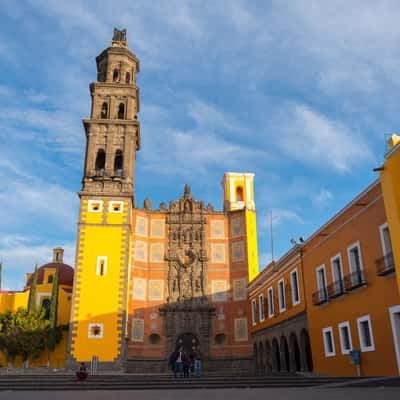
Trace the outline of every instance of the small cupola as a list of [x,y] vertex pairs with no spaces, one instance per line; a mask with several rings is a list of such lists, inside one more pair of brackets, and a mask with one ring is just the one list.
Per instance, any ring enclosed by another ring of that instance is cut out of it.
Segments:
[[57,247],[53,249],[53,262],[57,262],[62,263],[63,261],[63,259],[64,249],[60,247]]

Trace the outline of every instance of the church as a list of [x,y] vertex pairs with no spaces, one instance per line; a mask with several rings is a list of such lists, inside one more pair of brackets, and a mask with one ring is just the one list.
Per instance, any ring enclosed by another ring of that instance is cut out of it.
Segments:
[[148,198],[140,208],[135,202],[135,170],[136,154],[141,148],[141,134],[138,116],[140,109],[139,89],[135,81],[140,69],[139,59],[128,48],[126,30],[114,30],[111,45],[96,58],[98,80],[90,85],[91,101],[91,116],[83,120],[86,136],[86,149],[80,201],[75,269],[66,365],[72,367],[83,361],[88,362],[96,355],[101,369],[123,369],[129,372],[167,371],[169,354],[182,347],[189,354],[196,350],[202,355],[204,368],[209,371],[218,370],[236,371],[251,369],[253,354],[247,296],[247,285],[258,273],[256,218],[254,199],[254,173],[230,172],[224,174],[222,181],[224,207],[220,212],[202,200],[195,199],[188,184],[184,186],[181,197],[154,208]]

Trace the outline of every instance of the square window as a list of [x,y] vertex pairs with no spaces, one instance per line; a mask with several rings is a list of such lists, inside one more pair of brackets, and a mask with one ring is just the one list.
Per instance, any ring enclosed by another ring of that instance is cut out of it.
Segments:
[[109,212],[112,213],[122,213],[123,209],[123,202],[121,201],[111,201],[109,204]]
[[334,356],[336,355],[334,342],[333,331],[332,327],[328,327],[323,329],[323,339],[325,352],[325,356],[328,357]]
[[372,329],[371,320],[369,315],[367,315],[357,319],[358,331],[360,343],[361,351],[364,352],[374,351],[375,349],[373,336]]
[[343,355],[349,354],[352,349],[352,342],[350,329],[350,325],[348,321],[344,322],[343,322],[338,325],[339,330],[339,334],[341,346],[341,351]]
[[88,326],[88,338],[99,339],[103,338],[104,330],[104,324],[102,323],[90,323]]
[[103,201],[101,200],[89,200],[88,203],[88,211],[91,212],[102,212],[103,206]]

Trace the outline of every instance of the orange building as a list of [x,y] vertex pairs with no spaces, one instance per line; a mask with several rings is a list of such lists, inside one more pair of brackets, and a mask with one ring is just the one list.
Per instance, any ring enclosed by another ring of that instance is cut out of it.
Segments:
[[296,245],[277,261],[269,264],[249,285],[249,297],[251,305],[252,332],[256,369],[260,373],[266,373],[309,372],[313,369],[307,320],[302,259],[302,245]]
[[[380,183],[377,181],[372,184],[311,236],[303,245],[303,265],[308,322],[313,358],[314,371],[319,374],[335,376],[376,375],[397,375],[400,367],[399,345],[400,337],[400,326],[391,324],[391,315],[395,310],[399,310],[400,300],[397,288],[390,236],[385,213]],[[351,350],[359,350],[360,367],[351,362],[352,358],[350,354]]]

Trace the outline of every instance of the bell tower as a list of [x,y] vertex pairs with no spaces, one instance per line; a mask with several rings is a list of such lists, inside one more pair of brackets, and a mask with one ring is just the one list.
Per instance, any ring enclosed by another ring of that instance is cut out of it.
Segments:
[[97,81],[90,85],[92,105],[90,118],[83,120],[87,141],[82,188],[79,193],[80,203],[76,257],[76,268],[70,321],[69,354],[71,367],[77,362],[89,362],[93,356],[98,357],[100,367],[121,368],[124,356],[126,321],[127,292],[130,263],[131,218],[132,209],[135,205],[134,184],[134,176],[136,152],[140,147],[140,126],[136,116],[139,110],[139,90],[136,84],[136,75],[139,71],[139,61],[128,47],[125,30],[114,29],[111,45],[96,58],[97,70]]

